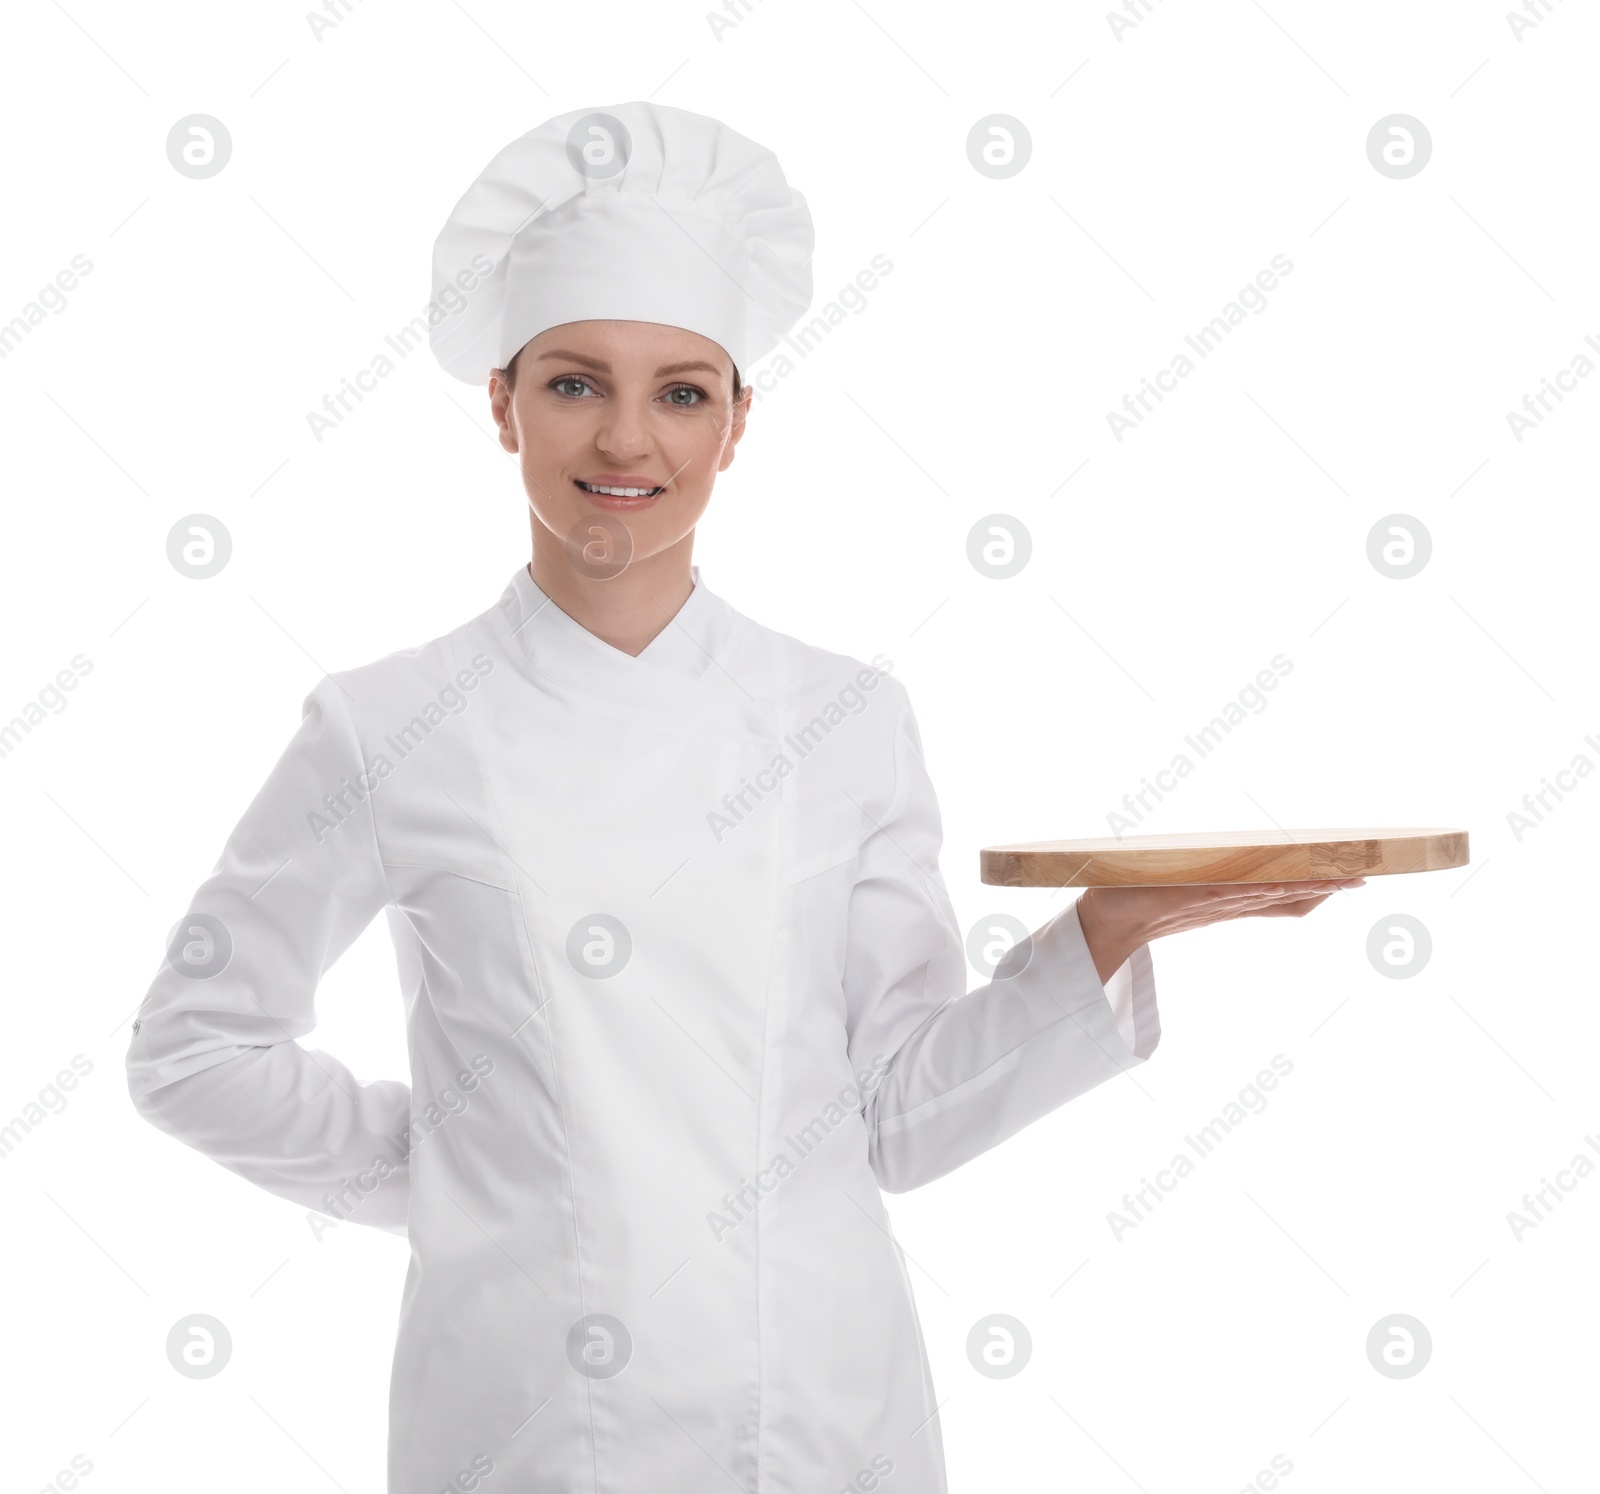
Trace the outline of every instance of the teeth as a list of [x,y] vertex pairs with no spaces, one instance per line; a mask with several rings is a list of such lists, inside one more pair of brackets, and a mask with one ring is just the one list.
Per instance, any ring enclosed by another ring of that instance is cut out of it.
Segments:
[[660,491],[659,487],[640,488],[634,487],[620,487],[592,484],[579,480],[579,486],[588,492],[611,496],[632,497],[650,496]]

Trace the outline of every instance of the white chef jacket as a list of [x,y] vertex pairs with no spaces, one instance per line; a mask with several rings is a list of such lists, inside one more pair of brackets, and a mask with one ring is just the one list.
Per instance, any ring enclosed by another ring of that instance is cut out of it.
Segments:
[[[390,1494],[430,1494],[480,1483],[524,1493],[700,1494],[729,1480],[751,1494],[836,1491],[872,1468],[917,1494],[946,1490],[936,1399],[907,1274],[880,1196],[926,1184],[1150,1054],[1160,1036],[1151,959],[1143,946],[1102,986],[1070,905],[987,983],[968,993],[963,939],[937,866],[942,825],[906,690],[892,674],[759,626],[708,591],[695,566],[692,595],[637,658],[606,644],[553,604],[520,567],[496,605],[440,639],[322,679],[308,696],[301,726],[233,833],[142,1006],[127,1058],[131,1094],[146,1118],[250,1180],[311,1210],[405,1234],[411,1251],[392,1374],[389,1445]],[[412,1081],[359,1081],[333,1056],[307,1047],[319,978],[383,908],[398,948]]]

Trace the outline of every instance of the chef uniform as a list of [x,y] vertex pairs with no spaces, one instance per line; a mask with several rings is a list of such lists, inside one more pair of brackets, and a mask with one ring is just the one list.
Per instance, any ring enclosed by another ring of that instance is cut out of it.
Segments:
[[[306,698],[302,723],[191,903],[140,1012],[127,1061],[132,1095],[146,1118],[250,1180],[316,1213],[404,1234],[411,1250],[390,1389],[389,1489],[395,1494],[495,1488],[519,1494],[697,1494],[731,1484],[752,1494],[833,1494],[869,1470],[910,1494],[946,1489],[936,1400],[906,1270],[880,1197],[934,1180],[1151,1053],[1160,1033],[1147,946],[1102,984],[1069,905],[968,992],[964,942],[938,869],[941,823],[907,692],[881,654],[873,664],[807,645],[748,619],[708,589],[697,566],[688,601],[636,658],[606,644],[562,611],[519,566],[495,604],[438,640],[321,678]],[[712,336],[747,371],[809,303],[810,216],[769,152],[705,117],[639,102],[555,119],[503,150],[458,205],[435,249],[436,292],[479,256],[466,306],[437,324],[434,343],[447,370],[479,382],[545,327],[598,316],[667,322]],[[319,979],[381,909],[395,938],[409,1044],[411,1081],[359,1081],[332,1055],[307,1047]]]

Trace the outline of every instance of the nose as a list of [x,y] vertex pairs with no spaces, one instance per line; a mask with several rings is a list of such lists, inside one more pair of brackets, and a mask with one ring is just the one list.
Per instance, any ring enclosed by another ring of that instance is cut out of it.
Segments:
[[631,459],[637,459],[648,455],[650,448],[645,410],[637,398],[618,396],[607,400],[595,433],[596,449],[623,467]]

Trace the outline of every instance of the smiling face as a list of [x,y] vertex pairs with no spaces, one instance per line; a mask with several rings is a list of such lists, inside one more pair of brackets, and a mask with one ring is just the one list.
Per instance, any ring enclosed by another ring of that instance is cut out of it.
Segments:
[[518,352],[509,373],[497,370],[490,380],[491,406],[503,448],[517,455],[534,521],[535,550],[566,548],[569,536],[588,534],[601,513],[630,531],[634,564],[691,541],[692,530],[708,504],[716,474],[731,465],[752,395],[748,387],[734,400],[732,359],[717,343],[686,329],[648,322],[592,320],[566,324],[541,332]]

